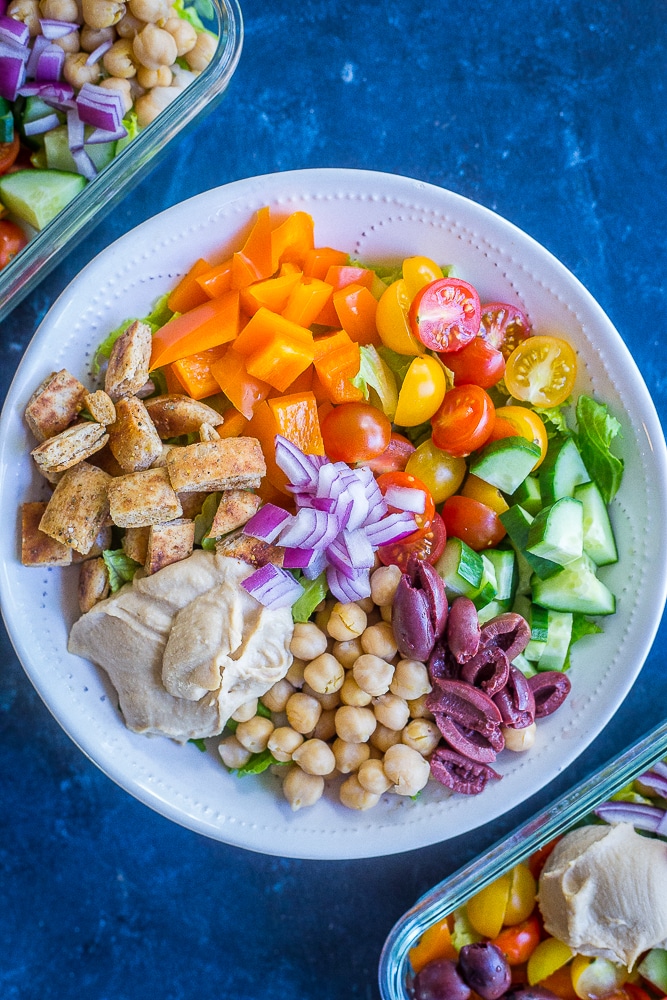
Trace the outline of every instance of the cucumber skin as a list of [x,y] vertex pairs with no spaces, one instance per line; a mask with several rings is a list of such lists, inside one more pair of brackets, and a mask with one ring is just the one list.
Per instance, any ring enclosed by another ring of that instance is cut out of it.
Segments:
[[29,223],[39,230],[43,229],[85,186],[87,181],[80,175],[55,171],[31,169],[4,175],[0,179],[0,200],[20,218]]
[[543,581],[535,574],[531,580],[533,602],[554,611],[580,613],[592,616],[603,616],[613,614],[616,609],[616,597],[596,575],[594,565],[587,555],[563,568],[557,575]]
[[564,496],[573,496],[575,487],[591,480],[586,469],[575,441],[572,437],[566,436],[561,438],[555,438],[550,442],[545,459],[540,467],[538,476],[543,505],[549,505]]
[[540,456],[540,450],[538,446],[518,436],[494,441],[484,447],[470,464],[470,473],[489,483],[506,494],[513,494],[529,475]]

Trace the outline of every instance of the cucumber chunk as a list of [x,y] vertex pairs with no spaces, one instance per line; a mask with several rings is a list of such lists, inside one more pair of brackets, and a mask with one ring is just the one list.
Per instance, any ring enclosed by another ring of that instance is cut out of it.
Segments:
[[565,496],[573,496],[576,486],[589,481],[590,477],[584,464],[574,439],[569,437],[555,438],[550,442],[546,457],[539,469],[539,481],[543,504],[548,505]]
[[492,562],[495,569],[497,588],[496,600],[512,602],[517,589],[518,573],[514,549],[487,549],[483,555]]
[[614,563],[618,561],[618,553],[614,535],[606,505],[599,489],[594,482],[590,481],[575,488],[574,497],[581,502],[583,507],[583,546],[584,550],[598,566]]
[[511,501],[522,506],[527,512],[534,516],[538,513],[542,506],[542,500],[539,479],[536,475],[528,475],[511,496]]
[[660,948],[652,948],[644,957],[638,967],[638,972],[659,991],[664,994],[667,994],[667,950]]
[[515,504],[498,516],[506,530],[510,540],[519,557],[519,566],[520,574],[519,587],[523,583],[525,589],[525,567],[522,567],[522,559],[529,564],[532,571],[542,578],[547,578],[559,572],[561,567],[556,563],[527,551],[529,532],[533,517],[519,505]]
[[482,583],[484,571],[484,565],[481,555],[473,550],[462,540],[452,537],[447,540],[443,554],[434,566],[444,582],[447,596],[450,600],[458,596],[464,596],[474,599],[479,593]]
[[538,671],[562,670],[565,664],[572,636],[573,616],[572,612],[564,612],[548,610],[548,637],[540,656],[537,666]]
[[561,498],[538,513],[530,525],[528,533],[527,552],[539,557],[565,566],[582,556],[584,535],[583,522],[583,506],[580,500],[567,496]]
[[510,611],[512,602],[495,599],[478,610],[478,619],[481,625],[502,614]]
[[0,199],[9,210],[38,230],[42,229],[86,186],[86,179],[77,174],[50,170],[29,169],[5,175],[0,178]]
[[[63,125],[51,130],[44,135],[44,150],[46,157],[47,168],[76,173],[76,164],[69,147],[67,126]],[[98,172],[108,165],[115,156],[116,144],[115,140],[111,142],[88,144],[84,148]],[[93,131],[89,125],[86,129],[87,134]]]
[[615,612],[615,596],[596,575],[596,566],[585,553],[581,558],[569,564],[553,576],[542,580],[536,573],[532,578],[531,583],[534,602],[550,610],[569,612],[578,612],[588,615],[609,615]]
[[470,468],[471,473],[499,489],[504,493],[512,495],[532,470],[541,453],[539,446],[519,436],[504,438],[490,443],[471,461]]
[[483,565],[482,579],[481,579],[477,594],[473,598],[475,605],[478,610],[486,606],[496,598],[498,589],[495,566],[485,553],[481,553],[481,557]]

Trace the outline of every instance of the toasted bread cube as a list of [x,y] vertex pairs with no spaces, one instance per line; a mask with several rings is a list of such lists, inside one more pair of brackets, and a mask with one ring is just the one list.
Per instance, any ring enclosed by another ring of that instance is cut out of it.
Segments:
[[108,523],[102,527],[89,551],[84,554],[74,551],[72,555],[72,563],[79,563],[91,558],[100,556],[104,550],[111,548],[112,540],[112,525]]
[[102,469],[113,477],[126,474],[110,450],[108,440],[107,444],[101,449],[88,458],[89,463]]
[[102,556],[84,561],[79,570],[78,595],[79,608],[83,614],[89,611],[94,605],[108,596],[110,591],[109,573],[105,562]]
[[121,544],[123,550],[127,556],[136,562],[143,564],[146,559],[150,527],[148,526],[140,527],[128,527],[125,531]]
[[83,401],[84,405],[95,421],[105,426],[113,424],[116,418],[116,410],[113,402],[107,393],[103,390],[98,390],[92,393],[86,392]]
[[162,453],[162,443],[143,402],[135,396],[125,396],[116,402],[116,420],[108,429],[110,450],[125,473],[149,469]]
[[216,553],[233,558],[237,558],[258,568],[268,563],[282,567],[284,556],[284,548],[260,540],[244,534],[240,528],[216,541]]
[[41,531],[84,554],[88,553],[109,516],[109,501],[106,488],[113,480],[106,472],[86,462],[81,462],[65,472],[58,483],[42,517],[39,526]]
[[58,434],[44,441],[31,452],[39,470],[48,476],[62,472],[84,460],[104,447],[109,438],[103,425],[96,422],[85,421],[71,426]]
[[188,492],[198,490],[213,491],[229,489],[250,489],[258,487],[267,470],[259,441],[249,436],[196,443],[173,450],[167,455],[167,467],[173,488],[178,492]]
[[146,400],[147,409],[162,439],[168,439],[186,434],[199,432],[201,426],[204,422],[214,427],[223,423],[224,419],[222,415],[205,403],[183,394],[169,393]]
[[21,561],[24,566],[66,566],[72,562],[72,549],[68,546],[44,533],[39,528],[40,521],[47,506],[47,502],[26,502],[21,505]]
[[105,377],[105,390],[114,403],[124,396],[132,395],[139,391],[148,381],[152,342],[152,334],[150,325],[138,319],[129,326],[113,345]]
[[204,491],[193,491],[195,492],[177,494],[182,507],[182,516],[185,518],[193,519],[201,512],[204,502],[209,494]]
[[173,520],[182,516],[182,507],[170,483],[167,470],[162,468],[144,470],[115,478],[110,481],[108,491],[111,516],[113,523],[121,527],[142,527]]
[[144,570],[149,575],[170,564],[184,559],[192,553],[194,546],[194,521],[186,519],[178,519],[168,523],[154,525],[150,528]]
[[84,386],[65,369],[50,374],[32,395],[25,410],[25,418],[35,438],[41,442],[58,434],[70,425],[76,418],[83,405],[83,401],[86,391]]
[[208,537],[217,538],[245,525],[261,506],[261,499],[255,494],[246,490],[229,490],[223,492],[222,496],[212,523]]
[[205,422],[201,424],[199,429],[200,441],[212,441],[220,439],[220,435],[214,426],[209,423]]
[[180,446],[172,444],[167,444],[163,442],[162,445],[161,453],[153,463],[152,468],[156,468],[161,467],[166,468],[167,464],[167,456],[172,449],[180,447]]

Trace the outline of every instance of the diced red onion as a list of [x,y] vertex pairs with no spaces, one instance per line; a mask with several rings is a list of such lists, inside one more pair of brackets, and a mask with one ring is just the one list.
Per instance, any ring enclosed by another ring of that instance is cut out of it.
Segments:
[[353,502],[351,510],[344,525],[351,531],[355,530],[363,525],[367,519],[369,510],[363,483],[357,481],[349,483],[348,491]]
[[22,46],[27,46],[30,38],[30,31],[29,26],[25,23],[3,14],[0,17],[0,40],[16,44]]
[[339,536],[326,548],[326,555],[329,565],[335,567],[339,574],[350,580],[354,580],[357,575],[357,571],[351,564],[348,551],[341,536]]
[[268,503],[262,506],[250,519],[243,528],[243,533],[269,543],[274,542],[283,528],[295,519],[289,512],[274,504]]
[[311,560],[306,567],[303,568],[303,576],[310,580],[315,580],[327,567],[328,563],[325,549],[316,549]]
[[667,799],[667,776],[659,773],[653,769],[641,775],[637,780],[642,784],[650,788],[662,797]]
[[327,569],[326,573],[328,586],[334,597],[345,603],[357,601],[369,597],[371,592],[369,574],[366,570],[355,575],[354,579],[349,579],[338,571],[336,567],[330,565]]
[[86,145],[103,143],[115,141],[123,138],[128,135],[126,127],[122,123],[119,128],[112,131],[101,129],[94,129],[85,139]]
[[52,19],[40,19],[40,26],[43,37],[50,41],[61,38],[78,30],[80,26],[77,23]]
[[24,122],[23,128],[26,136],[30,136],[42,134],[55,128],[60,125],[60,120],[57,114],[53,112],[31,122]]
[[663,835],[667,835],[667,812],[660,808],[643,804],[618,801],[609,801],[596,808],[594,811],[597,816],[606,822],[611,823],[627,822],[637,828]]
[[407,511],[417,514],[424,513],[426,506],[426,496],[423,490],[411,487],[394,485],[387,488],[385,495],[385,500],[388,507],[392,507],[398,510]]
[[93,162],[87,152],[82,148],[75,148],[70,150],[76,166],[77,172],[88,180],[92,180],[97,174],[97,170]]
[[123,118],[122,98],[119,92],[106,89],[86,82],[81,88],[76,99],[77,106],[81,119],[87,124],[110,131],[119,127]]
[[25,76],[25,60],[19,55],[15,55],[4,53],[0,47],[0,96],[10,101],[15,100],[22,87]]
[[651,767],[651,772],[655,773],[664,777],[667,777],[667,763],[663,761],[656,761]]
[[112,46],[113,42],[109,39],[96,47],[88,56],[86,60],[86,65],[89,66],[93,65],[101,59]]
[[332,509],[332,513],[337,519],[339,524],[343,525],[347,524],[354,505],[354,501],[348,490],[344,490],[334,501],[334,505]]
[[374,548],[401,540],[414,532],[417,527],[414,517],[408,512],[389,513],[385,518],[372,524],[365,526],[366,537]]
[[19,94],[26,97],[33,96],[38,96],[48,103],[57,106],[66,105],[66,102],[71,101],[74,95],[74,90],[72,86],[66,83],[60,82],[42,82],[32,81],[22,85],[19,89]]
[[35,76],[37,64],[41,52],[51,44],[47,38],[42,35],[39,35],[34,38],[28,59],[26,65],[26,76],[31,79]]
[[43,48],[38,57],[35,69],[35,79],[40,82],[56,82],[60,80],[61,74],[65,59],[65,53],[62,48],[54,44],[49,44]]
[[335,498],[341,494],[345,488],[345,486],[340,479],[338,472],[334,464],[330,463],[324,465],[318,470],[316,492],[316,497],[331,497]]
[[335,512],[337,500],[327,497],[315,497],[306,493],[296,493],[295,500],[298,507],[309,507],[329,513]]
[[275,442],[275,454],[276,462],[287,477],[292,486],[300,488],[314,487],[317,481],[318,470],[325,460],[320,456],[307,455],[291,442],[281,435],[276,435]]
[[300,548],[286,548],[284,553],[283,562],[284,569],[305,569],[312,560],[315,552],[312,548],[308,549]]
[[84,143],[84,124],[81,120],[76,109],[76,108],[68,110],[67,115],[68,145],[71,151],[79,149],[83,149]]
[[303,592],[303,588],[291,574],[271,563],[267,563],[242,581],[243,588],[265,607],[272,609],[277,609],[283,607],[291,607]]
[[280,546],[293,547],[325,548],[336,536],[340,529],[337,521],[324,512],[311,508],[301,508],[290,525],[280,532],[278,539]]

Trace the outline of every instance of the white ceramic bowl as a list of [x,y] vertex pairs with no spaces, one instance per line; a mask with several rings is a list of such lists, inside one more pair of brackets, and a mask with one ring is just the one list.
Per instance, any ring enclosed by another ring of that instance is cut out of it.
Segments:
[[365,261],[396,261],[419,253],[456,266],[457,273],[477,286],[483,301],[507,300],[525,309],[536,331],[560,333],[575,346],[581,363],[577,388],[607,402],[624,427],[620,448],[627,467],[622,486],[611,507],[620,553],[620,563],[601,572],[618,599],[617,615],[604,620],[604,634],[583,639],[572,650],[572,694],[557,713],[540,723],[535,747],[525,755],[502,754],[497,767],[504,777],[476,797],[452,796],[433,782],[415,801],[390,795],[369,812],[351,812],[327,797],[312,808],[292,813],[271,775],[241,779],[228,775],[214,753],[202,754],[196,747],[133,734],[122,725],[112,690],[99,669],[66,652],[67,630],[76,616],[76,570],[23,568],[18,557],[18,532],[4,531],[0,543],[0,595],[7,628],[28,676],[59,723],[87,755],[118,784],[158,812],[199,833],[252,850],[291,857],[329,859],[384,855],[413,849],[459,835],[489,821],[526,799],[563,770],[598,734],[627,694],[649,651],[664,605],[667,544],[667,469],[664,438],[649,393],[619,334],[587,291],[552,255],[515,227],[484,208],[450,192],[407,178],[366,171],[317,169],[274,174],[240,181],[199,195],[151,219],[106,249],[70,284],[46,316],[22,360],[0,419],[1,519],[4,525],[16,524],[20,503],[46,497],[46,489],[27,457],[32,442],[21,416],[30,394],[48,372],[65,367],[87,382],[91,357],[98,343],[126,317],[145,315],[159,295],[171,287],[198,256],[222,260],[239,241],[257,208],[268,204],[276,218],[301,208],[314,215],[316,244],[338,247]]

